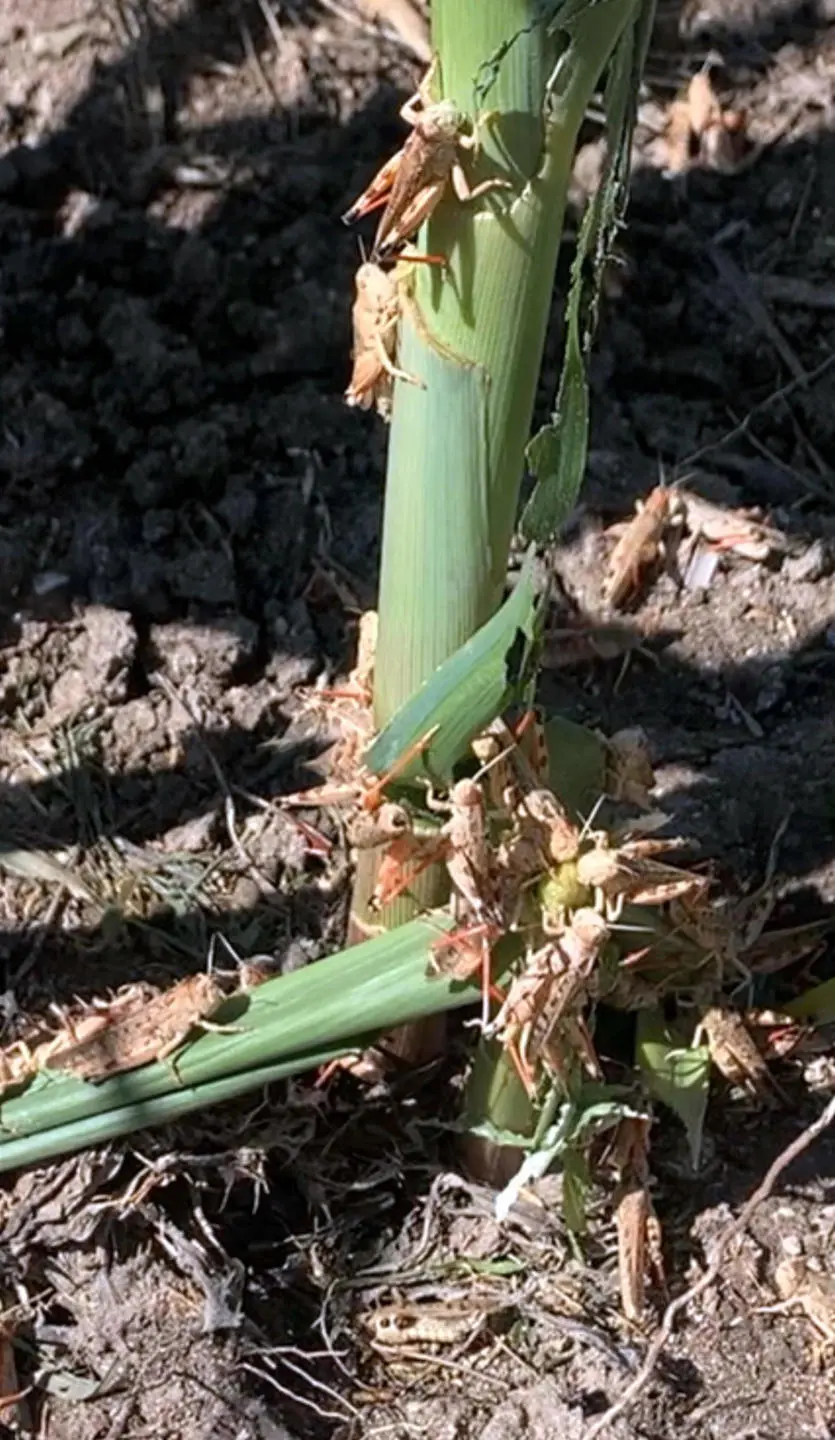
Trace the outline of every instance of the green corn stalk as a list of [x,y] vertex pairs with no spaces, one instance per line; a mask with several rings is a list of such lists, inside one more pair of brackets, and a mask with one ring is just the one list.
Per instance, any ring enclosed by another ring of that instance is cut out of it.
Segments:
[[[531,539],[550,535],[575,502],[585,463],[588,409],[585,370],[585,309],[593,313],[606,247],[621,213],[638,76],[652,22],[653,0],[432,0],[433,49],[439,60],[435,98],[451,101],[483,137],[476,165],[469,166],[471,183],[501,177],[511,186],[465,206],[449,189],[420,237],[425,252],[446,257],[447,267],[414,266],[399,328],[398,366],[424,386],[396,380],[387,470],[374,698],[376,726],[383,729],[435,671],[493,615],[501,602],[526,458],[539,483],[524,518]],[[553,422],[527,447],[575,149],[586,108],[607,66],[606,107],[610,131],[607,177],[583,224],[567,315],[566,360]],[[399,901],[384,917],[388,925],[403,923],[422,904],[440,904],[447,892],[444,876],[435,871],[421,876],[410,898]],[[373,883],[373,859],[365,856],[358,871],[352,914],[358,935],[368,922],[367,898]],[[585,271],[592,268],[590,295]]]
[[[448,656],[486,621],[501,602],[546,331],[572,164],[581,122],[604,69],[613,58],[609,116],[628,142],[629,118],[648,25],[647,0],[432,0],[432,27],[443,94],[474,122],[489,109],[496,118],[482,128],[483,142],[473,180],[495,176],[509,181],[513,189],[494,193],[469,207],[448,193],[426,226],[424,250],[447,258],[447,268],[416,266],[399,328],[399,366],[426,387],[396,381],[387,473],[380,585],[380,623],[374,699],[376,721],[381,727]],[[591,211],[582,249],[601,246],[617,218],[617,189],[624,175],[623,141],[620,132],[610,140],[610,182]],[[576,491],[585,458],[585,424],[578,424],[578,396],[586,384],[573,356],[560,408],[575,424],[560,481]],[[550,431],[531,457],[541,477],[549,457]],[[568,326],[579,333],[581,286],[575,285]],[[562,493],[561,509],[571,508],[575,494]]]

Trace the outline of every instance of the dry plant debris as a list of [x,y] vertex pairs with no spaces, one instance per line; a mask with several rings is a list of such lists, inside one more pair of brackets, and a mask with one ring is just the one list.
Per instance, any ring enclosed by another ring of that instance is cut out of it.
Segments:
[[370,17],[391,27],[419,60],[426,64],[430,62],[431,52],[429,37],[429,28],[425,5],[419,0],[358,0],[361,9]]

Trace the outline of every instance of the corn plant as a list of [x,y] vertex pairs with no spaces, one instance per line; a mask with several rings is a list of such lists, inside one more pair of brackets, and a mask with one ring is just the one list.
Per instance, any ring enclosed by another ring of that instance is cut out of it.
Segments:
[[[374,695],[374,720],[383,728],[418,689],[495,613],[502,597],[526,460],[537,484],[523,517],[523,531],[530,539],[549,539],[575,502],[585,465],[588,405],[584,360],[603,260],[624,202],[633,111],[654,9],[653,0],[618,0],[600,5],[519,0],[433,0],[433,47],[439,57],[439,93],[477,125],[488,111],[493,122],[484,126],[477,179],[499,174],[510,184],[473,210],[450,196],[435,210],[425,229],[423,249],[446,258],[446,270],[419,266],[399,326],[398,366],[426,387],[396,381],[387,472]],[[588,103],[604,72],[609,153],[604,182],[583,223],[567,310],[564,368],[552,420],[530,441],[531,422],[576,142]],[[420,877],[409,900],[389,907],[386,923],[399,923],[422,905],[444,899],[444,876],[431,872]],[[358,933],[364,933],[374,865],[365,857],[358,870],[353,912]],[[522,1129],[525,1108],[509,1075],[487,1091],[503,1096],[502,1119]],[[481,717],[457,706],[475,734]]]
[[[405,791],[421,777],[448,789],[468,756],[470,741],[513,701],[532,695],[541,612],[529,564],[505,599],[508,556],[526,467],[535,483],[520,524],[528,541],[548,539],[574,504],[585,465],[588,410],[585,364],[602,266],[623,210],[633,114],[653,12],[653,0],[433,0],[434,97],[452,105],[457,133],[471,141],[464,159],[474,186],[492,178],[505,182],[473,205],[462,203],[449,185],[418,236],[418,249],[443,258],[444,266],[413,265],[402,289],[396,356],[398,377],[394,384],[379,594],[379,637],[374,674],[373,716],[377,737],[363,758],[366,769],[380,776],[399,764]],[[427,960],[450,916],[413,919],[417,905],[443,902],[447,878],[436,866],[384,918],[390,932],[285,978],[268,982],[216,1018],[231,1019],[240,1032],[189,1040],[171,1059],[94,1083],[58,1073],[27,1078],[0,1102],[0,1170],[176,1118],[361,1047],[392,1027],[474,1001],[476,985],[427,973]],[[575,147],[588,104],[602,83],[609,153],[603,182],[582,223],[566,309],[564,364],[551,419],[532,440],[530,431]],[[537,1123],[501,1055],[482,1066],[492,1133],[523,1140]],[[367,931],[373,866],[362,865],[354,909],[360,932]],[[583,736],[560,733],[555,761],[564,774]]]

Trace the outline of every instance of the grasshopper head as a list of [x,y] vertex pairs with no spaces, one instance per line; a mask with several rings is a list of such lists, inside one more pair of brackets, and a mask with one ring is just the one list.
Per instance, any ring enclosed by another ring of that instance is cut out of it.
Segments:
[[441,101],[428,107],[421,117],[421,129],[427,139],[456,139],[467,123],[467,118],[452,101]]
[[355,275],[355,284],[357,296],[371,305],[381,305],[392,300],[396,293],[396,287],[393,275],[385,271],[373,261],[366,261],[361,264]]

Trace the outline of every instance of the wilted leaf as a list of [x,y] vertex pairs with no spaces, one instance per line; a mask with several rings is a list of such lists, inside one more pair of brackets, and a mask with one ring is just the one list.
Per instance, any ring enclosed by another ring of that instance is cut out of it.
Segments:
[[0,869],[17,877],[64,888],[75,898],[89,902],[93,902],[95,897],[78,874],[47,852],[37,849],[0,849]]

